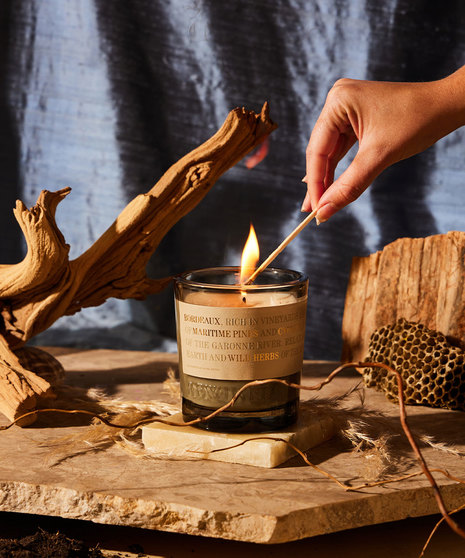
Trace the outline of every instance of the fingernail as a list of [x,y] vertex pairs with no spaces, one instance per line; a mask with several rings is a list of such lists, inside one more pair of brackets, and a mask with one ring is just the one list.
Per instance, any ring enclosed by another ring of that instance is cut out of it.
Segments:
[[316,223],[317,227],[318,226],[322,223],[321,222],[318,218],[319,217],[315,217]]
[[305,183],[307,182],[307,175],[305,175],[302,179],[301,181]]
[[307,192],[302,205],[301,210],[303,212],[310,212],[312,209],[309,193]]
[[335,205],[331,202],[329,202],[319,208],[316,217],[317,223],[322,223],[327,221],[330,217],[336,213],[337,209]]

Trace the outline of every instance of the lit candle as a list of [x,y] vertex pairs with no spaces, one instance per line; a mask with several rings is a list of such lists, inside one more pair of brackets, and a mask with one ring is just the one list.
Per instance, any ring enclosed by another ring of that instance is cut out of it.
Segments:
[[[207,269],[186,273],[177,278],[175,287],[177,326],[183,411],[185,420],[205,415],[228,402],[242,385],[254,379],[282,378],[298,384],[302,368],[308,281],[302,274],[290,270],[267,269],[258,277],[258,284],[250,285],[241,284],[240,269],[224,267]],[[233,406],[204,426],[216,430],[272,430],[286,426],[296,420],[298,405],[298,391],[277,383],[251,387],[241,395]],[[250,276],[258,260],[251,266],[242,261],[242,279]]]

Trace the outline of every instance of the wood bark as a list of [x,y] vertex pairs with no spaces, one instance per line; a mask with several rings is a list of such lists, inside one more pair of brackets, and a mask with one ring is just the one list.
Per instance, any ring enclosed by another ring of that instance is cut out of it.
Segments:
[[391,324],[402,317],[410,321],[419,322],[454,339],[456,343],[461,343],[465,338],[465,290],[464,279],[465,233],[453,231],[442,235],[436,235],[424,238],[405,238],[399,239],[388,245],[381,251],[366,257],[353,258],[346,296],[342,330],[343,344],[342,361],[359,361],[364,359],[368,353],[369,339],[374,330],[384,325]]
[[12,420],[25,411],[35,407],[38,398],[51,396],[53,391],[49,383],[20,365],[13,351],[35,335],[51,326],[60,316],[73,314],[85,307],[101,305],[108,297],[142,299],[161,290],[170,283],[170,278],[148,279],[145,270],[146,264],[162,239],[171,227],[197,205],[221,175],[262,142],[276,127],[269,116],[266,102],[260,114],[237,108],[230,112],[223,125],[210,139],[174,164],[150,191],[132,200],[103,235],[81,256],[71,262],[68,257],[69,248],[55,221],[56,206],[70,193],[69,187],[56,192],[42,191],[35,206],[28,210],[21,201],[17,202],[14,213],[25,237],[28,249],[25,259],[18,264],[0,266],[0,410]]

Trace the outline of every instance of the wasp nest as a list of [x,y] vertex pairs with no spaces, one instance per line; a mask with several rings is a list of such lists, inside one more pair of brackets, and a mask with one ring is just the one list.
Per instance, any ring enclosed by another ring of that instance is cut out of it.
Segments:
[[[421,324],[400,319],[395,324],[381,327],[371,335],[367,361],[384,363],[394,368],[401,374],[403,381],[405,403],[455,409],[465,410],[465,353],[460,349],[450,344],[444,335]],[[398,400],[397,377],[381,369],[366,368],[363,372],[365,385],[384,391],[389,399]]]

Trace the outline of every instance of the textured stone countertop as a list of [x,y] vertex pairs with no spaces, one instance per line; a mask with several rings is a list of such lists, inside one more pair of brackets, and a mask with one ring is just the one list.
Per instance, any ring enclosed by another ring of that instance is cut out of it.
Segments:
[[[92,522],[259,543],[281,543],[351,529],[437,513],[437,508],[428,482],[422,478],[415,478],[390,485],[348,493],[296,457],[276,469],[263,469],[250,466],[201,460],[175,460],[139,459],[115,447],[102,451],[75,456],[50,466],[51,449],[48,444],[65,435],[79,434],[86,426],[62,426],[59,417],[55,426],[34,425],[23,429],[15,427],[0,433],[0,511],[25,513],[88,520]],[[161,386],[169,367],[176,367],[177,355],[155,353],[106,350],[76,350],[54,348],[53,352],[67,370],[66,382],[74,386],[103,388],[109,396],[130,400],[166,399]],[[408,406],[410,426],[464,452],[465,413]],[[344,441],[336,437],[309,451],[310,460],[339,479],[357,484],[369,460],[352,452]],[[365,408],[383,412],[387,431],[398,428],[398,408],[377,391],[365,390]],[[462,457],[427,447],[423,452],[431,467],[441,467],[458,476],[465,477],[465,467]],[[360,381],[356,372],[346,372],[316,394],[302,396],[324,398],[345,393]],[[453,509],[465,502],[465,487],[437,475],[448,508]],[[335,367],[334,363],[305,362],[304,383],[316,383]],[[401,442],[395,452],[401,455],[403,473],[419,470],[408,447]],[[357,398],[352,398],[348,407],[357,405]],[[8,424],[2,416],[0,424]]]

